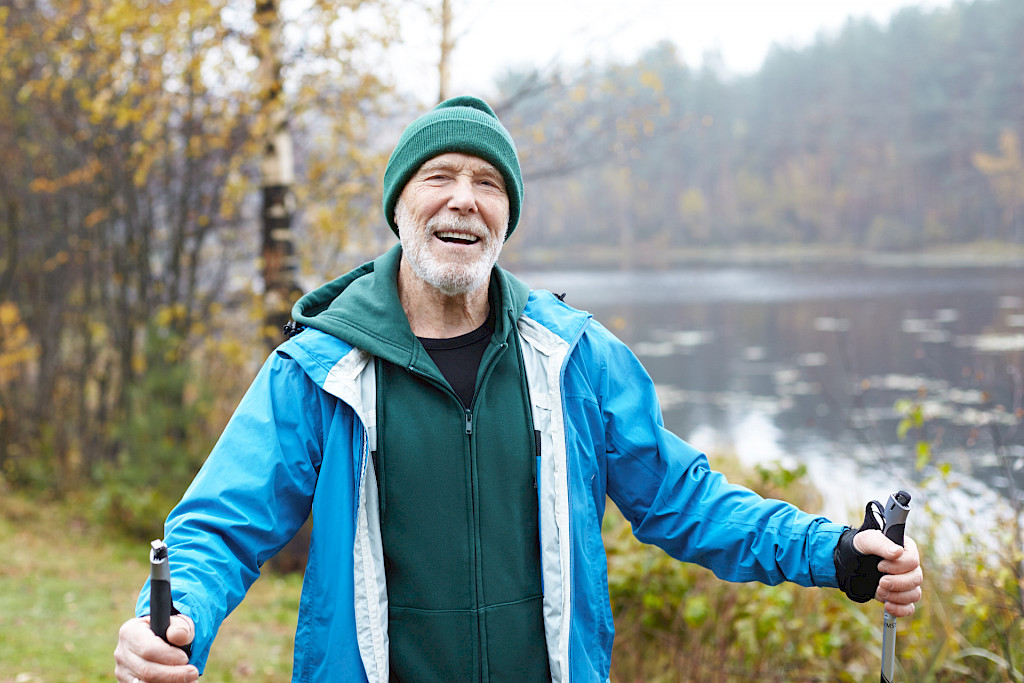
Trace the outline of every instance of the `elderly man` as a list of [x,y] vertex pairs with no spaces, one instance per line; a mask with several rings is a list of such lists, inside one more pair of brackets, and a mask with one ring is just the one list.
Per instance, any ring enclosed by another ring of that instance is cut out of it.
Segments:
[[206,463],[166,523],[176,610],[167,638],[177,645],[191,644],[190,656],[155,637],[147,628],[148,592],[140,595],[136,618],[124,623],[116,653],[118,681],[189,681],[199,676],[221,621],[239,604],[264,562],[282,547],[311,514],[315,520],[296,633],[293,681],[605,681],[609,675],[613,629],[600,527],[607,494],[630,521],[636,536],[681,560],[700,563],[726,580],[842,587],[855,600],[878,598],[894,616],[912,615],[923,582],[916,546],[907,538],[905,551],[875,531],[856,531],[730,484],[694,449],[664,428],[652,381],[632,353],[589,315],[573,309],[548,292],[534,291],[495,265],[504,242],[517,226],[524,191],[514,141],[485,102],[462,96],[445,102],[412,123],[399,139],[384,176],[384,212],[401,245],[300,299],[292,315],[305,328],[271,354]]

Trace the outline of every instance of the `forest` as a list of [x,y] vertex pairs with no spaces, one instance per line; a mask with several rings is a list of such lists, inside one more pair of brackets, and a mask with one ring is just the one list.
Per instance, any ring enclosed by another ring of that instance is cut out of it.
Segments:
[[757,74],[729,78],[711,56],[696,70],[681,62],[673,44],[655,45],[634,63],[583,67],[553,88],[535,88],[529,98],[530,75],[510,74],[500,82],[527,153],[526,178],[537,178],[525,213],[531,242],[555,248],[584,242],[643,250],[702,245],[809,245],[904,251],[985,241],[1020,244],[1024,239],[1024,177],[1019,140],[1024,126],[1024,89],[1019,35],[1024,22],[1024,7],[1012,2],[959,2],[946,10],[902,9],[886,27],[867,19],[849,19],[838,35],[821,35],[815,44],[801,49],[775,47]]
[[[185,425],[212,413],[181,360],[200,354],[232,354],[251,367],[263,354],[238,339],[266,317],[259,221],[261,149],[274,115],[254,71],[261,27],[234,2],[193,3],[184,8],[139,1],[106,3],[70,2],[58,12],[51,3],[21,0],[0,9],[0,141],[0,361],[0,464],[11,482],[36,482],[60,490],[105,476],[127,445],[155,431],[176,468],[183,445],[193,468],[204,452]],[[605,254],[639,263],[685,254],[798,248],[806,253],[967,251],[1017,259],[1024,244],[1024,100],[1023,5],[1011,0],[979,0],[934,10],[903,8],[886,27],[858,18],[806,48],[775,48],[755,75],[737,77],[721,72],[711,54],[698,69],[683,64],[671,44],[655,45],[632,64],[570,64],[498,75],[492,100],[520,146],[527,191],[520,238],[509,243],[505,258],[512,265],[551,262],[581,267]],[[294,140],[295,176],[291,213],[297,259],[291,296],[375,255],[394,239],[379,215],[381,170],[402,123],[423,109],[375,73],[367,56],[396,38],[398,5],[368,0],[362,3],[318,2],[290,24],[296,36],[283,49],[282,104]],[[136,411],[151,398],[171,412],[161,417]]]
[[[380,182],[388,154],[404,122],[433,105],[400,92],[380,57],[398,40],[406,4],[398,0],[303,0],[295,14],[277,13],[278,3],[231,0],[13,0],[0,4],[0,499],[46,502],[79,521],[125,541],[149,540],[198,468],[268,350],[282,339],[277,316],[298,293],[373,256],[394,241],[380,214]],[[631,62],[561,64],[497,74],[489,99],[518,142],[526,187],[522,221],[503,258],[509,266],[656,266],[743,253],[783,253],[792,258],[859,258],[866,254],[970,254],[979,264],[1024,262],[1024,4],[1016,0],[961,0],[941,9],[903,8],[887,24],[856,18],[807,47],[774,48],[756,74],[730,75],[713,53],[697,65],[685,64],[672,43],[657,43]],[[875,636],[856,607],[830,602],[826,612],[851,630],[811,639],[823,615],[786,592],[718,592],[702,573],[673,574],[658,557],[625,547],[611,560],[617,615],[657,608],[627,623],[621,678],[644,679],[639,646],[657,649],[667,633],[686,626],[698,634],[690,645],[674,640],[664,656],[674,661],[730,648],[762,675],[777,665],[806,676],[779,680],[855,680],[862,662],[855,650]],[[915,680],[1024,680],[1024,539],[1019,518],[1006,563],[949,565],[940,605],[913,626]],[[276,290],[267,270],[277,259],[264,233],[268,147],[282,147],[287,136],[295,170],[284,174],[288,281]],[[767,635],[779,612],[810,640],[784,663],[741,654]],[[753,483],[786,496],[800,482],[784,473],[762,472]],[[7,530],[36,503],[0,508]],[[733,630],[706,622],[711,608],[733,615]],[[822,678],[811,677],[820,657],[836,658]],[[14,678],[0,648],[0,681]],[[619,557],[629,557],[645,578],[639,582]],[[625,541],[612,523],[609,547]]]

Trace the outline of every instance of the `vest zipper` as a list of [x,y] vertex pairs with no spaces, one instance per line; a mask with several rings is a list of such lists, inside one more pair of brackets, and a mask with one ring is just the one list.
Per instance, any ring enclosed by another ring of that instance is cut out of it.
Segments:
[[472,435],[472,411],[469,409],[465,409],[465,430],[467,435]]

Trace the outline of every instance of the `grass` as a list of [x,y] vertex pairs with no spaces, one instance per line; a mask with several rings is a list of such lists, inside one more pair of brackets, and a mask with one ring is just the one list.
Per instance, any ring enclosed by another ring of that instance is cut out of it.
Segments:
[[[114,648],[120,624],[132,615],[136,596],[148,573],[148,541],[129,541],[122,535],[111,535],[80,512],[89,506],[36,502],[19,493],[0,495],[0,627],[0,683],[45,683],[112,680]],[[621,681],[670,680],[693,668],[694,661],[723,646],[721,639],[735,640],[735,634],[712,626],[716,619],[704,619],[710,611],[722,610],[742,625],[742,615],[736,610],[737,594],[767,613],[782,600],[753,586],[730,587],[722,593],[723,584],[698,568],[684,566],[633,540],[624,521],[610,506],[606,530],[618,630],[613,678]],[[204,681],[288,681],[291,673],[293,638],[302,579],[296,575],[268,575],[258,580],[240,608],[226,620],[213,646]],[[790,495],[804,495],[787,479],[773,487],[768,474],[762,474],[761,492],[771,495],[786,489]],[[752,658],[760,647],[733,648],[732,655],[745,649]],[[734,664],[750,671],[750,661]],[[665,641],[666,634],[676,634],[671,642]]]
[[[881,612],[879,604],[854,605],[835,590],[723,583],[701,568],[675,562],[656,549],[636,543],[620,515],[611,508],[603,529],[609,557],[610,593],[617,623],[612,681],[858,681],[877,675]],[[42,503],[0,488],[0,683],[68,683],[112,680],[114,648],[120,624],[132,615],[137,593],[148,575],[148,543],[106,533],[81,513],[85,506],[68,503]],[[967,541],[956,558],[942,562],[926,555],[926,594],[914,619],[900,619],[898,650],[899,679],[940,683],[965,681],[1024,682],[1024,577],[1015,572],[1024,566],[1024,549],[1008,536],[1005,557],[996,557]],[[288,681],[291,673],[293,638],[301,585],[298,575],[268,575],[257,581],[243,605],[225,621],[212,651],[204,681]],[[784,498],[805,505],[811,502],[800,471],[765,468],[737,477],[767,496]],[[934,546],[924,509],[915,533],[922,550]]]
[[[0,683],[69,683],[113,680],[113,653],[121,623],[132,616],[138,591],[148,576],[148,543],[133,543],[121,537],[109,537],[64,505],[41,504],[8,492],[0,497],[0,601]],[[225,621],[212,651],[204,681],[287,681],[291,674],[293,638],[301,584],[301,576],[267,576],[257,581],[243,605]]]

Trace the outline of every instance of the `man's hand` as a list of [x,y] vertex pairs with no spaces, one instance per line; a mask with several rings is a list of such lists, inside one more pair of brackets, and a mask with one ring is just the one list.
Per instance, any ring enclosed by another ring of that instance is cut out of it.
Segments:
[[856,533],[853,541],[855,549],[861,553],[882,557],[877,568],[884,574],[880,580],[874,598],[884,603],[886,611],[894,617],[909,617],[915,612],[915,603],[921,599],[922,593],[923,574],[916,544],[909,536],[905,537],[905,546],[901,547],[884,536],[880,530],[866,530]]
[[[119,632],[118,644],[114,652],[116,678],[119,683],[190,683],[198,680],[199,674],[197,668],[188,664],[188,657],[182,650],[167,643],[153,633],[147,617],[135,618],[124,623]],[[172,615],[166,636],[173,645],[184,646],[191,643],[195,634],[194,623],[186,615]]]

